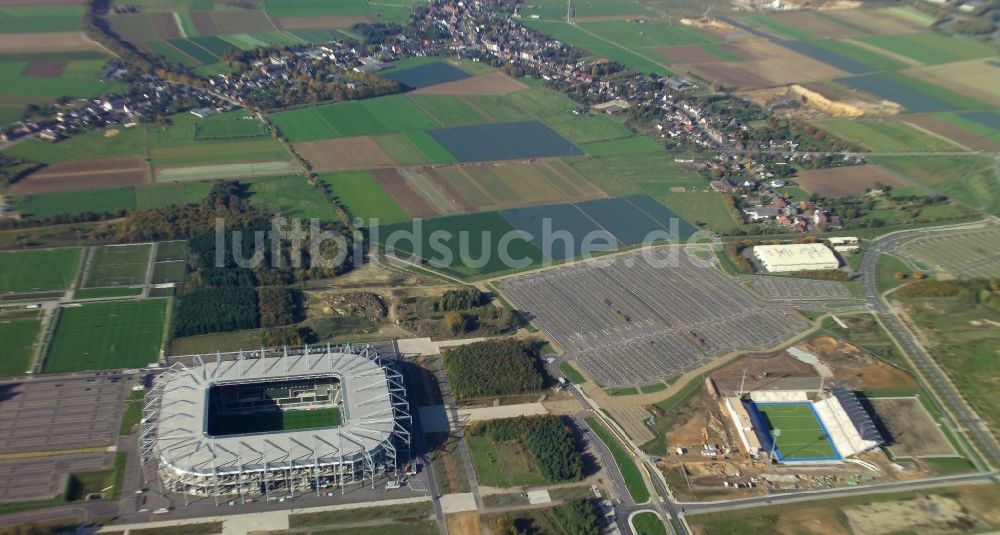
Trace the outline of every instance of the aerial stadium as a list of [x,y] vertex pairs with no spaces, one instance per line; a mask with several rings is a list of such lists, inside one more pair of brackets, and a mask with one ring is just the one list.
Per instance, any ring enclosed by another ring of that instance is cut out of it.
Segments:
[[382,477],[397,479],[400,466],[409,460],[410,420],[402,375],[394,368],[395,360],[383,358],[372,346],[346,345],[192,357],[190,366],[177,361],[157,377],[146,398],[141,424],[140,455],[147,481],[159,478],[163,491],[198,496],[252,496],[342,489],[349,484],[372,485]]

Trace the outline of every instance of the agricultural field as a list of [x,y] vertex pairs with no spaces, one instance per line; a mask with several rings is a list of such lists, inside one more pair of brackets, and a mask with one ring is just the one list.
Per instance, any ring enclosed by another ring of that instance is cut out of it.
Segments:
[[[99,53],[84,54],[69,52],[64,55],[57,52],[19,54],[8,59],[0,51],[0,111],[6,118],[4,124],[21,118],[21,112],[27,104],[38,104],[50,102],[62,96],[93,97],[122,90],[125,84],[102,81],[100,77],[107,58]],[[4,39],[0,33],[0,46]],[[0,16],[0,24],[5,19]],[[73,58],[80,55],[80,59]]]
[[361,169],[368,169],[391,166],[397,162],[370,136],[340,138],[294,143],[293,147],[296,153],[310,163],[313,169],[318,172],[328,172]]
[[996,50],[987,44],[957,36],[949,36],[934,32],[921,32],[908,34],[885,36],[871,36],[859,37],[858,40],[875,46],[886,51],[908,57],[923,64],[940,64],[996,56]]
[[4,348],[4,353],[0,361],[0,376],[10,376],[24,374],[29,368],[34,349],[34,345],[38,336],[41,327],[40,321],[34,318],[0,318],[0,340],[3,340]]
[[91,248],[85,264],[83,280],[81,284],[82,288],[92,288],[118,286],[130,286],[144,283],[149,264],[152,247],[147,243],[137,245],[103,246]]
[[824,197],[851,197],[864,195],[868,190],[881,186],[889,186],[895,188],[911,186],[909,182],[897,174],[877,165],[867,164],[859,166],[850,166],[802,171],[796,176],[795,180],[802,189],[809,193],[815,193]]
[[292,142],[309,141],[329,138],[357,136],[433,128],[437,124],[411,100],[406,95],[392,95],[379,98],[317,106],[277,113],[271,117],[278,129]]
[[912,112],[933,112],[963,110],[989,109],[988,105],[977,100],[936,85],[896,72],[883,72],[885,73],[868,74],[838,79],[838,82],[871,94],[877,97],[895,102]]
[[61,290],[69,287],[75,278],[82,256],[82,250],[78,248],[66,248],[64,249],[43,249],[9,252],[0,252],[0,294]]
[[409,217],[389,195],[379,186],[368,172],[362,171],[320,175],[320,179],[346,208],[351,216],[355,218],[361,218],[364,222],[362,226],[367,226],[372,219],[377,218],[380,224],[386,225],[408,221]]
[[973,150],[993,152],[1000,150],[1000,131],[990,125],[988,119],[995,117],[1000,117],[1000,114],[988,112],[942,112],[933,114],[915,114],[907,115],[903,119],[907,122],[946,138],[966,148]]
[[875,163],[899,173],[971,207],[982,209],[994,214],[1000,213],[1000,185],[992,157],[974,155],[962,156],[929,156],[913,155],[911,156],[882,156],[871,158]]
[[907,69],[905,74],[941,86],[977,99],[996,107],[1000,107],[1000,67],[997,63],[995,58],[987,58]]
[[123,187],[145,183],[150,181],[148,165],[144,160],[138,157],[114,157],[99,159],[63,162],[43,167],[18,181],[6,190],[9,195],[22,195],[55,191]]
[[570,142],[560,136],[543,123],[536,121],[450,127],[431,130],[430,135],[461,162],[487,161],[581,155],[582,151]]
[[75,160],[89,160],[128,156],[145,156],[147,150],[144,130],[137,127],[121,130],[114,128],[94,130],[77,135],[53,145],[49,143],[35,138],[27,139],[4,150],[6,154],[47,164],[53,164]]
[[384,153],[388,155],[394,163],[402,165],[423,164],[452,164],[458,162],[454,157],[425,131],[417,130],[379,136],[374,139]]
[[92,189],[77,191],[59,191],[11,197],[10,201],[11,207],[25,218],[42,220],[61,214],[89,213],[106,214],[115,214],[122,211],[128,211],[135,208],[135,201],[132,187],[99,189]]
[[440,126],[450,126],[481,123],[488,119],[484,115],[476,111],[461,99],[446,95],[434,95],[424,94],[409,96],[412,100]]
[[142,367],[157,360],[162,343],[167,310],[167,301],[158,299],[132,300],[106,302],[64,307],[60,311],[54,334],[43,369],[44,373],[63,373],[77,371]]
[[832,119],[812,122],[815,126],[845,140],[856,143],[876,152],[935,152],[962,151],[962,147],[936,136],[924,132],[902,121],[889,119],[871,120],[849,119]]
[[439,84],[451,82],[469,78],[470,74],[448,63],[439,61],[416,66],[397,69],[381,73],[381,77],[397,82],[406,90],[414,90],[421,89]]

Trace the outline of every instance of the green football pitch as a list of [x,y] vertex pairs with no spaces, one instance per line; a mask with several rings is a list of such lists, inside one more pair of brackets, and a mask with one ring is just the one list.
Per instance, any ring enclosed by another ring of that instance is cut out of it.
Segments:
[[297,410],[257,412],[245,415],[216,415],[211,418],[209,434],[221,436],[256,433],[260,433],[334,427],[340,426],[342,422],[340,408],[329,408],[309,410]]
[[115,286],[126,286],[144,283],[151,251],[151,245],[147,244],[112,246],[102,246],[93,248],[86,264],[84,280],[82,286],[88,288]]
[[[829,437],[809,403],[757,403],[756,407],[762,415],[770,433],[775,440],[779,456],[783,460],[805,460],[840,459],[834,448]],[[774,437],[775,429],[780,430],[780,436]]]
[[0,293],[15,292],[27,292],[63,289],[69,287],[77,271],[81,256],[81,248],[66,248],[62,249],[30,250],[0,253]]
[[130,300],[107,302],[65,307],[60,310],[57,326],[44,367],[45,373],[56,373],[89,370],[131,368],[142,367],[157,360],[162,342],[168,301],[161,299],[138,300]]

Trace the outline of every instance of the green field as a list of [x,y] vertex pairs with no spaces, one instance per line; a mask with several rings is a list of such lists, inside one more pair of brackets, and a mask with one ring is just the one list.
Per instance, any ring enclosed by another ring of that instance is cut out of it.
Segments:
[[981,137],[989,139],[1000,144],[1000,130],[996,129],[976,121],[971,120],[964,116],[957,113],[945,112],[933,115],[938,118],[945,121],[977,134]]
[[637,535],[668,535],[665,526],[656,513],[646,511],[635,515],[632,519],[632,524]]
[[992,157],[983,156],[927,156],[914,155],[902,157],[872,157],[873,162],[899,172],[952,198],[973,207],[981,208],[993,214],[1000,214],[1000,179],[997,175]]
[[268,208],[284,217],[304,219],[336,220],[336,212],[319,191],[309,184],[305,178],[300,176],[280,177],[256,179],[247,181],[250,185],[251,203],[263,207]]
[[397,164],[405,165],[425,163],[436,164],[452,164],[457,163],[457,159],[435,140],[424,130],[415,130],[406,132],[383,135],[375,138],[376,143]]
[[559,366],[559,371],[564,375],[567,380],[573,384],[582,384],[586,382],[586,378],[568,361],[562,361]]
[[888,119],[882,120],[830,119],[819,121],[812,121],[814,125],[842,139],[857,143],[873,151],[880,152],[933,152],[962,151],[962,148],[939,137],[923,132],[900,121]]
[[591,429],[605,444],[611,453],[621,473],[628,491],[634,502],[639,504],[649,501],[650,495],[637,465],[628,453],[603,425],[593,418],[587,418],[586,423]]
[[220,436],[281,431],[289,431],[320,428],[337,427],[341,425],[342,419],[340,409],[335,407],[307,410],[281,410],[256,412],[250,415],[228,416],[215,416],[210,418],[209,431],[211,435]]
[[774,437],[780,458],[788,460],[811,459],[825,459],[838,458],[830,440],[808,402],[801,403],[757,403],[756,407],[763,416],[769,432],[774,436],[776,428],[780,430],[780,436]]
[[0,33],[72,32],[81,31],[83,10],[82,6],[70,5],[56,5],[52,6],[28,7],[5,7],[0,10]]
[[115,286],[130,286],[144,283],[150,259],[151,245],[147,244],[131,245],[101,246],[92,248],[85,267],[85,274],[81,286],[85,288],[97,288]]
[[596,156],[626,155],[631,154],[654,153],[662,151],[663,147],[653,139],[645,136],[635,136],[608,141],[603,141],[577,145],[587,153]]
[[3,153],[48,164],[78,159],[90,159],[121,156],[132,156],[145,155],[147,150],[144,130],[140,127],[119,130],[114,136],[106,136],[107,130],[99,129],[79,134],[55,144],[33,138],[25,140],[5,150]]
[[484,117],[459,98],[451,95],[413,95],[409,97],[420,108],[434,119],[441,126],[451,126],[465,124],[475,124],[487,122]]
[[319,17],[324,16],[357,17],[369,16],[376,17],[383,22],[390,22],[403,23],[411,13],[411,8],[406,2],[388,3],[373,3],[362,0],[339,0],[335,2],[330,2],[326,0],[265,0],[264,5],[266,13],[272,17]]
[[958,36],[950,36],[928,31],[909,34],[893,35],[876,35],[857,37],[858,40],[871,44],[888,51],[905,56],[925,64],[939,64],[979,58],[993,57],[998,53],[994,48],[984,43]]
[[11,197],[10,201],[13,208],[23,216],[30,219],[44,219],[61,214],[70,214],[90,212],[100,214],[115,214],[120,211],[127,211],[135,209],[135,200],[132,186],[122,188],[100,189],[73,191],[62,191]]
[[101,288],[86,288],[74,290],[73,299],[76,300],[115,297],[132,297],[141,295],[143,291],[142,288],[116,287],[105,287]]
[[617,61],[633,69],[643,72],[649,72],[665,75],[671,74],[670,70],[663,64],[666,60],[655,52],[645,49],[631,49],[610,43],[584,29],[584,25],[569,25],[563,22],[532,20],[522,20],[526,26],[550,37],[590,52],[597,57],[602,57]]
[[65,307],[60,310],[59,317],[43,371],[47,373],[62,373],[75,371],[142,367],[157,360],[162,342],[167,311],[167,300],[152,299],[139,301],[118,301]]
[[292,142],[309,141],[321,139],[378,134],[433,128],[438,124],[405,95],[392,95],[367,100],[346,102],[299,109],[274,114],[271,118],[282,133]]
[[807,31],[785,23],[767,15],[762,14],[743,15],[740,18],[752,25],[762,29],[779,37],[794,40],[798,40],[809,41],[815,39],[816,36]]
[[539,469],[532,454],[519,442],[511,441],[496,443],[484,434],[482,435],[466,435],[466,442],[477,479],[480,484],[503,488],[519,486],[539,486],[549,484]]
[[68,288],[76,275],[83,251],[78,248],[57,249],[30,250],[0,253],[0,294],[16,292],[33,292]]
[[[599,17],[633,15],[643,15],[650,16],[656,13],[633,0],[578,0],[573,3],[576,18],[585,17]],[[566,3],[559,0],[534,0],[521,8],[522,16],[526,19],[536,15],[542,20],[564,20],[567,12]]]
[[371,219],[378,218],[380,224],[389,224],[405,222],[410,219],[404,211],[389,197],[366,171],[356,171],[321,175],[320,180],[329,187],[330,191],[346,208],[352,217],[364,219],[363,226],[368,226]]
[[3,342],[4,349],[0,362],[0,376],[23,375],[28,369],[34,349],[34,345],[40,330],[40,322],[33,318],[19,318],[17,319],[0,319],[0,338]]
[[691,192],[686,191],[679,193],[672,192],[650,193],[654,198],[682,218],[696,226],[704,225],[717,232],[727,232],[741,223],[733,214],[732,210],[725,204],[725,195],[720,193],[703,191]]
[[713,43],[718,39],[678,23],[653,21],[647,21],[643,23],[624,21],[605,21],[579,24],[582,29],[595,35],[600,39],[612,42],[627,49],[650,47],[686,45],[703,45]]

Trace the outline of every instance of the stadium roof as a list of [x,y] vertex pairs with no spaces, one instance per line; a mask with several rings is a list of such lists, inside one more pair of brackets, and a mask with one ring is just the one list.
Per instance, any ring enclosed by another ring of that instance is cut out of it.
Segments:
[[830,248],[820,243],[806,244],[756,245],[753,249],[753,253],[761,262],[767,270],[772,272],[835,269],[839,266],[839,261]]
[[[389,381],[383,366],[363,354],[333,352],[272,358],[254,358],[213,362],[166,372],[156,380],[164,382],[154,446],[161,461],[182,472],[205,474],[335,464],[345,461],[356,461],[376,451],[390,439],[396,424]],[[343,422],[339,427],[211,437],[206,434],[207,390],[211,385],[250,382],[266,382],[331,375],[341,378],[343,401]]]
[[871,418],[868,412],[854,393],[846,388],[838,386],[832,389],[832,393],[840,403],[852,423],[863,440],[875,442],[879,444],[885,443],[884,439]]

